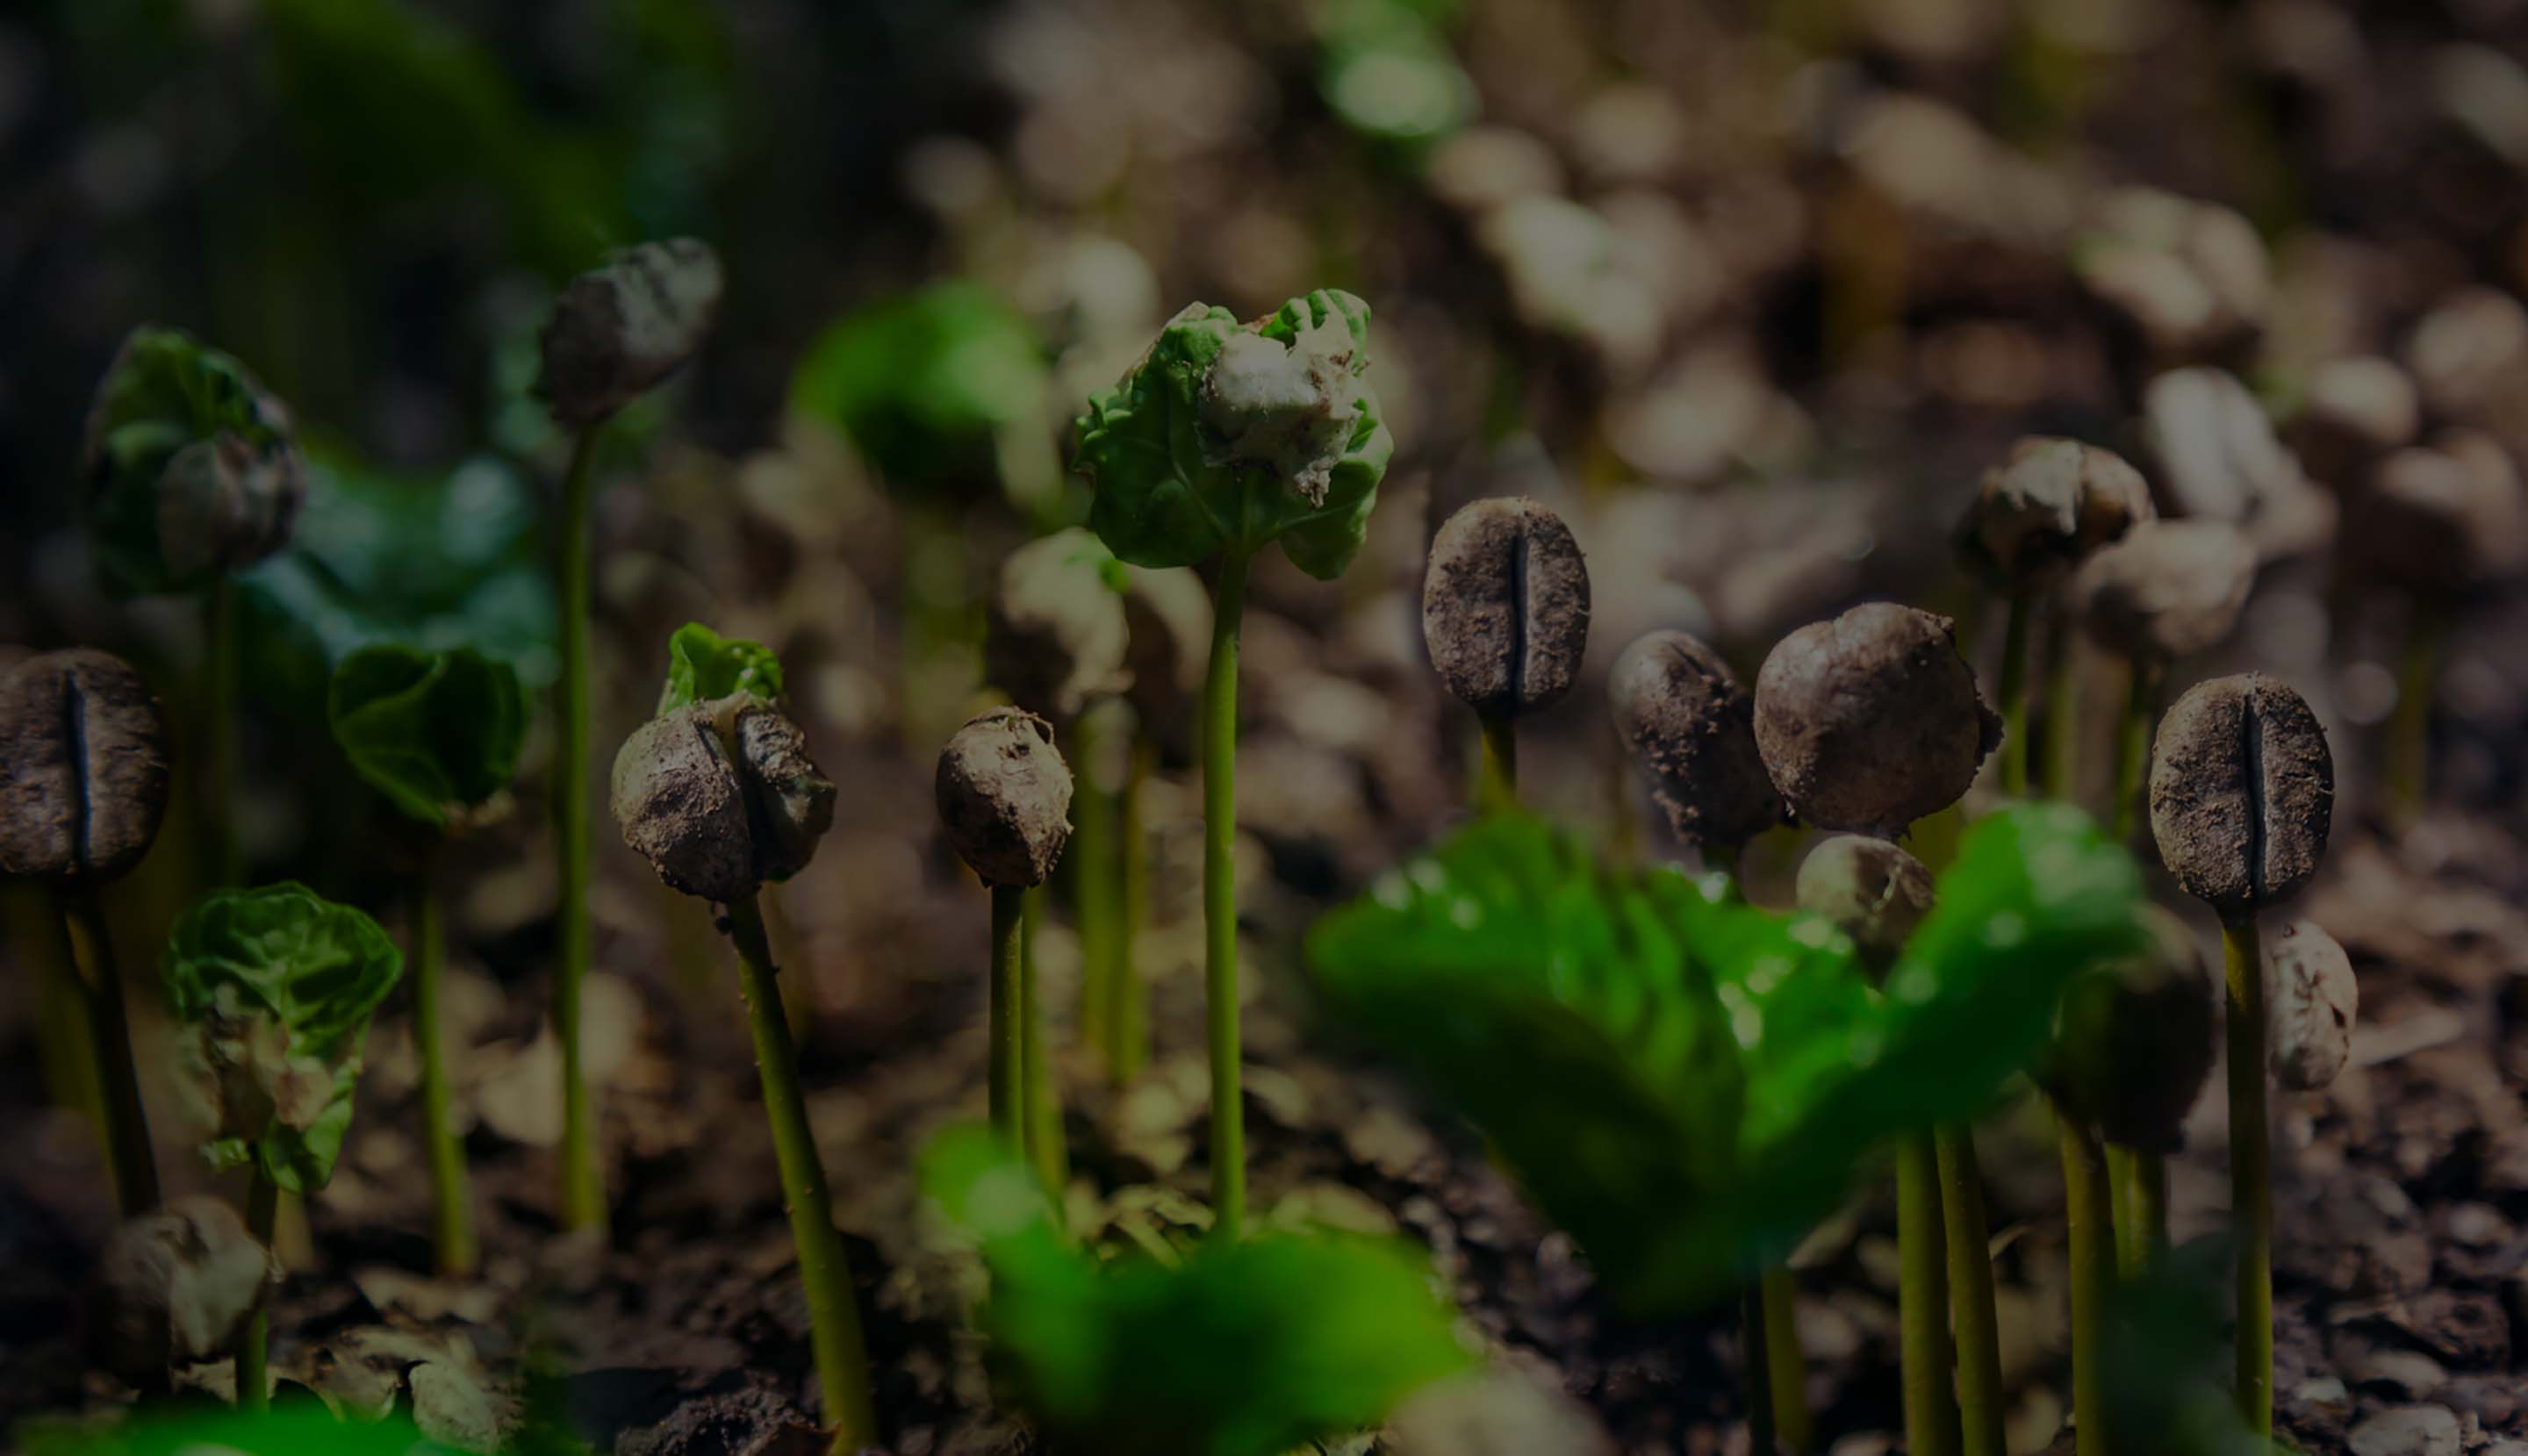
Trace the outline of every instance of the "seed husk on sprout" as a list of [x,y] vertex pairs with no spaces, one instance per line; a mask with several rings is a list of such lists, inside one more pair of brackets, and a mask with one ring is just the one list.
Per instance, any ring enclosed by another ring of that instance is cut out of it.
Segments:
[[2071,582],[2071,603],[2097,644],[2132,658],[2162,662],[2203,651],[2225,640],[2234,629],[2254,582],[2257,562],[2253,545],[2236,528],[2217,519],[2187,518],[2143,521],[2122,540],[2102,548],[2080,565]]
[[807,754],[803,734],[776,706],[741,696],[673,708],[638,727],[618,753],[612,776],[612,807],[626,844],[649,860],[664,882],[679,892],[725,904],[746,900],[764,883],[788,878],[806,866],[832,819],[835,791]]
[[2358,1004],[2358,984],[2348,957],[2340,943],[2311,920],[2295,919],[2273,929],[2264,939],[2266,991],[2272,1027],[2268,1063],[2278,1085],[2294,1092],[2317,1091],[2331,1085],[2349,1061]]
[[542,372],[535,388],[558,423],[575,430],[609,417],[679,369],[698,351],[718,308],[725,279],[715,250],[698,238],[680,237],[644,243],[610,254],[601,266],[579,275],[560,292],[540,338]]
[[1933,877],[1921,860],[1889,840],[1847,833],[1826,838],[1816,845],[1802,862],[1796,880],[1795,896],[1799,909],[1824,917],[1851,936],[1867,962],[1881,974],[1895,960],[1933,903]]
[[1045,882],[1070,836],[1069,812],[1074,787],[1071,771],[1055,747],[1051,725],[1044,718],[1021,708],[999,706],[974,715],[955,735],[939,758],[934,797],[952,847],[987,886],[1023,889]]
[[1474,709],[1482,722],[1494,793],[1515,794],[1514,719],[1556,703],[1572,687],[1585,654],[1590,611],[1590,581],[1579,547],[1559,516],[1531,497],[1481,498],[1461,508],[1442,525],[1431,546],[1423,592],[1423,633],[1435,668],[1449,691]]
[[1754,705],[1756,739],[1772,780],[1797,817],[1822,828],[1889,836],[1961,799],[1999,738],[2000,721],[1981,702],[1971,670],[1957,651],[1953,620],[1900,605],[1875,601],[1796,630],[1775,647],[1759,673]]
[[2030,436],[2016,442],[2004,460],[1987,470],[1954,536],[1961,560],[1992,591],[2015,599],[2053,583],[2092,551],[2125,536],[2135,525],[2155,516],[2148,488],[2138,471],[2114,452],[2072,440]]
[[1610,708],[1624,745],[1651,782],[1654,798],[1679,838],[1731,856],[1748,841],[1784,820],[1784,807],[1758,751],[1754,731],[1754,699],[1714,650],[1689,633],[1659,629],[1635,640],[1618,657],[1607,680]]

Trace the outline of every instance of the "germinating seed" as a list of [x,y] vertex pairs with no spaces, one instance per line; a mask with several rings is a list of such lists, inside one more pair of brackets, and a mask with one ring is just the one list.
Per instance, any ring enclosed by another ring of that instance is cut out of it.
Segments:
[[2165,661],[2207,650],[2229,637],[2253,587],[2258,561],[2254,544],[2233,525],[2206,517],[2141,521],[2123,539],[2091,554],[2071,580],[2070,600],[2090,636],[2105,648],[2131,657]]
[[1072,773],[1054,745],[1051,726],[1044,718],[1023,709],[1002,706],[978,713],[958,731],[941,754],[934,783],[938,811],[955,851],[988,886],[1031,887],[1047,880],[1070,836],[1069,810],[1074,789]]
[[1652,781],[1654,797],[1681,840],[1734,849],[1784,819],[1783,806],[1758,752],[1753,725],[1754,700],[1715,651],[1687,632],[1660,629],[1634,641],[1617,659],[1607,681],[1611,711],[1625,747]]
[[2156,905],[2142,910],[2151,936],[2142,955],[2078,977],[2063,995],[2045,1081],[2082,1120],[2109,1142],[2148,1152],[2173,1152],[2181,1145],[2183,1124],[2212,1069],[2217,1045],[2213,979],[2194,935],[2182,918]]
[[2330,1085],[2348,1062],[2358,1001],[2357,980],[2344,947],[2314,922],[2299,918],[2267,933],[2263,938],[2268,1013],[2271,1026],[2268,1064],[2279,1085],[2291,1091],[2314,1091]]
[[207,1360],[229,1353],[240,1326],[282,1274],[269,1251],[251,1236],[235,1208],[218,1198],[193,1194],[125,1222],[107,1238],[87,1290],[89,1345],[98,1362],[144,1392],[167,1388],[171,1366]]
[[1424,586],[1422,625],[1433,664],[1451,693],[1484,714],[1506,716],[1532,712],[1555,702],[1572,688],[1586,650],[1591,590],[1583,557],[1569,530],[1554,512],[1530,497],[1474,500],[1445,522],[1433,542]]
[[710,245],[693,237],[643,243],[611,254],[600,267],[577,276],[555,299],[552,315],[540,337],[542,371],[536,389],[557,422],[572,429],[609,417],[674,372],[698,350],[717,310],[724,283],[720,261]]
[[109,881],[130,871],[149,849],[167,808],[171,753],[166,722],[146,683],[126,661],[100,650],[73,650],[27,657],[0,675],[0,877]]
[[2149,783],[2149,819],[2163,861],[2185,890],[2232,920],[2285,901],[2307,883],[2323,859],[2331,824],[2334,791],[2332,758],[2323,731],[2304,700],[2289,686],[2264,674],[2250,673],[2209,680],[2187,691],[2165,714],[2156,733]]
[[750,897],[767,880],[783,880],[806,866],[831,822],[836,789],[816,769],[799,727],[762,700],[740,697],[675,707],[638,727],[619,751],[612,773],[612,808],[626,844],[649,859],[664,882],[683,893],[724,904]]
[[1888,840],[1847,833],[1819,841],[1803,861],[1796,879],[1795,898],[1800,909],[1826,918],[1851,936],[1869,962],[1882,969],[1894,961],[1933,904],[1933,877],[1920,859]]
[[1773,649],[1759,674],[1755,695],[1755,732],[1774,784],[1800,818],[1823,828],[1889,836],[1959,800],[1971,786],[1981,761],[2000,742],[2000,720],[1980,701],[1972,671],[1956,650],[1953,620],[1912,608],[1878,601],[1855,607],[1836,618],[1797,629]]
[[2114,452],[2066,439],[2031,437],[2017,441],[2004,460],[1987,470],[1956,532],[1956,546],[1962,561],[1993,591],[2015,598],[2047,585],[2094,549],[2124,536],[2135,523],[2151,519],[2154,512],[2146,483],[2133,467]]

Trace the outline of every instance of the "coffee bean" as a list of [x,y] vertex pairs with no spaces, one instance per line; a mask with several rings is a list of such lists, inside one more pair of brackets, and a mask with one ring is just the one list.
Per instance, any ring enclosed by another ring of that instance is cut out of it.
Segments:
[[575,429],[608,417],[670,375],[698,351],[717,311],[725,280],[716,252],[699,239],[681,237],[645,243],[613,253],[600,267],[577,276],[555,299],[552,315],[540,337],[542,372],[535,389],[560,424]]
[[1661,629],[1639,638],[1617,658],[1608,680],[1609,706],[1626,749],[1652,781],[1654,797],[1680,839],[1732,851],[1785,818],[1783,806],[1758,752],[1753,726],[1753,699],[1714,650],[1686,632]]
[[1954,536],[1962,563],[1996,593],[2016,598],[2048,585],[2096,548],[2121,538],[2136,523],[2152,519],[2155,509],[2141,474],[2114,452],[2071,440],[2029,436],[2017,442],[2003,461],[1987,470]]
[[1047,880],[1070,836],[1069,810],[1074,789],[1072,773],[1055,746],[1048,721],[1021,708],[989,708],[969,720],[950,741],[939,759],[935,782],[937,807],[953,848],[988,886],[1031,887]]
[[1984,756],[2000,742],[2000,720],[1980,701],[1972,671],[1957,650],[1952,620],[1904,606],[1875,601],[1795,631],[1775,647],[1760,672],[1755,693],[1755,729],[1759,748],[1776,787],[1796,815],[1821,828],[1889,836],[1957,801],[1969,789]]
[[170,744],[165,720],[146,683],[126,661],[100,650],[75,650],[28,657],[0,676],[0,876],[69,881],[108,881],[128,873],[147,852],[163,819],[169,797]]
[[1796,881],[1795,898],[1800,910],[1822,916],[1852,937],[1867,963],[1881,970],[1892,963],[1933,903],[1933,875],[1918,858],[1890,841],[1862,835],[1837,835],[1820,841],[1802,862]]
[[612,771],[611,806],[626,844],[649,859],[665,884],[683,893],[724,904],[744,900],[767,881],[784,880],[806,866],[831,823],[836,790],[809,756],[801,730],[776,708],[758,699],[742,696],[677,706],[636,729],[619,752]]
[[1433,543],[1424,586],[1423,626],[1433,664],[1451,693],[1486,715],[1509,716],[1536,711],[1560,700],[1575,682],[1585,653],[1590,610],[1590,583],[1581,553],[1567,527],[1553,511],[1529,497],[1504,497],[1472,501],[1443,524]]
[[2233,525],[2213,519],[2186,518],[2139,522],[2124,539],[2102,548],[2081,565],[2070,584],[2070,600],[2090,636],[2104,647],[2130,657],[2161,662],[2207,650],[2229,637],[2252,589],[2258,565],[2254,545]]
[[2264,968],[2270,1042],[2267,1062],[2278,1084],[2291,1091],[2313,1091],[2329,1086],[2348,1062],[2358,1004],[2357,981],[2345,950],[2335,939],[2312,921],[2301,919],[2278,927],[2263,937]]
[[2286,684],[2261,674],[2249,673],[2206,681],[2189,690],[2168,711],[2158,727],[2149,781],[2150,824],[2164,862],[2183,888],[2233,921],[2284,901],[2305,886],[2323,859],[2330,829],[2334,795],[2333,764],[2323,730],[2305,702]]

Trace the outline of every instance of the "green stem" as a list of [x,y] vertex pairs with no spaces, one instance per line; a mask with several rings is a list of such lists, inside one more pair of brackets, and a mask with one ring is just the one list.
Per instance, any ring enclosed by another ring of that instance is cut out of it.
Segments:
[[2076,670],[2075,641],[2070,629],[2070,613],[2058,604],[2049,615],[2045,667],[2047,678],[2045,736],[2045,797],[2063,803],[2075,802],[2080,752],[2080,682]]
[[196,802],[203,819],[206,888],[234,886],[241,882],[241,858],[237,822],[237,786],[240,765],[238,746],[239,678],[237,590],[225,573],[209,586],[203,598],[206,658],[204,664],[201,781]]
[[1999,693],[2005,732],[2001,748],[2000,786],[2003,793],[2013,798],[2027,798],[2029,780],[2029,691],[2028,682],[2031,617],[2034,603],[2031,597],[2022,596],[2009,599]]
[[553,1023],[562,1054],[564,1116],[561,1149],[561,1217],[566,1228],[602,1226],[607,1213],[582,1056],[581,1025],[582,991],[591,961],[592,931],[587,904],[590,879],[589,764],[591,706],[591,522],[594,455],[600,426],[592,422],[577,434],[564,483],[558,549],[560,732],[553,772],[554,831],[558,854],[557,956],[553,984]]
[[1798,1456],[1806,1456],[1815,1443],[1814,1428],[1805,1401],[1805,1362],[1796,1323],[1795,1286],[1790,1270],[1780,1267],[1765,1270],[1759,1283],[1772,1420],[1778,1444]]
[[871,1378],[843,1244],[831,1218],[831,1200],[798,1076],[795,1053],[760,909],[754,896],[727,906],[729,931],[739,956],[741,987],[749,1011],[765,1112],[769,1122],[810,1316],[814,1361],[821,1389],[825,1423],[832,1435],[829,1450],[837,1454],[855,1451],[876,1437]]
[[2272,1216],[2269,1192],[2269,1132],[2266,1102],[2266,1020],[2259,931],[2251,917],[2224,927],[2225,971],[2228,994],[2226,1030],[2237,1287],[2237,1398],[2240,1415],[2255,1435],[2268,1436],[2272,1433],[2273,1352],[2271,1264]]
[[1204,691],[1202,732],[1204,825],[1203,902],[1205,921],[1206,1025],[1210,1067],[1212,1196],[1216,1234],[1236,1239],[1242,1224],[1245,1193],[1239,1022],[1237,910],[1235,889],[1235,767],[1240,625],[1250,559],[1233,550],[1223,556],[1215,589],[1214,628]]
[[37,975],[35,1032],[48,1104],[84,1116],[98,1136],[100,1153],[110,1168],[115,1156],[89,1005],[89,988],[79,968],[64,906],[33,884],[0,887],[0,936],[28,950]]
[[[249,1317],[240,1336],[236,1362],[236,1400],[239,1409],[259,1414],[269,1409],[270,1383],[267,1361],[269,1332],[269,1294]],[[274,1243],[280,1191],[258,1160],[253,1163],[245,1198],[244,1220],[249,1236],[269,1250]]]
[[2107,1142],[2105,1152],[2115,1224],[2118,1276],[2129,1282],[2146,1274],[2166,1244],[2167,1218],[2165,1155]]
[[1080,1042],[1105,1051],[1110,1042],[1105,1023],[1114,1000],[1109,983],[1114,973],[1114,924],[1120,892],[1114,838],[1116,792],[1104,773],[1106,704],[1102,703],[1080,714],[1071,727],[1070,753],[1077,786],[1073,803],[1074,831],[1063,855],[1078,936],[1081,970],[1077,1029]]
[[2005,1396],[2000,1374],[1998,1322],[1983,1181],[1970,1124],[1944,1122],[1934,1132],[1945,1232],[1951,1319],[1954,1324],[1962,1448],[1966,1456],[2006,1456]]
[[1481,758],[1474,797],[1478,808],[1488,811],[1515,808],[1517,802],[1517,746],[1514,717],[1507,713],[1481,713]]
[[417,873],[411,894],[411,975],[413,1031],[419,1065],[424,1132],[434,1206],[434,1246],[441,1274],[469,1275],[477,1266],[477,1249],[470,1213],[470,1191],[462,1148],[453,1129],[442,999],[444,976],[444,921],[435,876],[427,863]]
[[1059,1217],[1068,1180],[1068,1158],[1062,1116],[1044,1032],[1039,973],[1035,953],[1037,934],[1044,912],[1046,894],[1041,884],[1026,891],[1022,901],[1021,962],[1022,1053],[1027,1102],[1026,1144],[1028,1158]]
[[160,1187],[130,1036],[122,975],[95,889],[76,888],[62,891],[63,945],[66,956],[77,958],[77,944],[84,942],[86,954],[84,970],[77,970],[82,983],[87,1024],[103,1097],[103,1117],[122,1211],[127,1218],[154,1210],[160,1202]]
[[2073,1369],[2073,1411],[2077,1456],[2106,1456],[2110,1449],[2105,1379],[2106,1306],[2115,1282],[2116,1258],[2107,1163],[2095,1133],[2058,1102],[2055,1108],[2067,1208]]
[[2118,843],[2130,843],[2137,827],[2148,762],[2161,666],[2153,659],[2135,657],[2129,660],[2128,700],[2117,742],[2115,773],[2115,800],[2110,823]]
[[1900,1269],[1899,1298],[1901,1376],[1908,1447],[1913,1456],[1958,1456],[1959,1417],[1951,1386],[1953,1360],[1948,1322],[1948,1289],[1938,1160],[1930,1133],[1908,1133],[1896,1140],[1895,1155]]
[[2428,783],[2429,727],[2443,630],[2440,614],[2429,607],[2417,607],[2400,659],[2396,703],[2389,731],[2387,776],[2391,823],[2400,830],[2411,825],[2419,816]]
[[1778,1433],[1771,1394],[1770,1354],[1766,1309],[1761,1283],[1750,1282],[1741,1292],[1741,1320],[1740,1342],[1749,1424],[1751,1456],[1778,1456]]
[[1125,785],[1118,799],[1117,813],[1120,843],[1119,907],[1114,929],[1113,967],[1106,986],[1111,1002],[1105,1017],[1106,1065],[1117,1086],[1131,1081],[1146,1060],[1148,1047],[1146,1000],[1136,955],[1137,932],[1149,914],[1149,848],[1142,810],[1144,789],[1155,767],[1156,747],[1136,724]]
[[1027,1072],[1024,1032],[1025,965],[1024,888],[998,885],[991,887],[991,962],[988,994],[989,1114],[993,1128],[1012,1155],[1024,1156],[1027,1140],[1025,1088]]

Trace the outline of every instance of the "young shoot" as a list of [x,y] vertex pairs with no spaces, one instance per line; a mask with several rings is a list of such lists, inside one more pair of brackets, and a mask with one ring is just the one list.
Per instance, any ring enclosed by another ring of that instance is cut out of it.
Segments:
[[199,697],[198,799],[209,884],[235,884],[239,872],[233,795],[237,772],[237,621],[232,576],[287,546],[305,494],[305,471],[287,407],[235,359],[176,330],[144,325],[128,336],[97,387],[86,425],[84,506],[102,583],[115,596],[199,595],[202,604],[204,652]]
[[813,1354],[833,1453],[851,1453],[877,1437],[871,1378],[844,1247],[833,1222],[830,1192],[811,1125],[758,893],[805,868],[832,822],[836,790],[808,755],[804,734],[785,712],[781,665],[765,648],[690,623],[670,640],[670,672],[655,717],[628,737],[612,765],[611,807],[624,840],[673,889],[722,906],[721,926],[735,947],[765,1108],[810,1318]]
[[38,882],[49,888],[63,947],[73,962],[100,1090],[101,1129],[125,1218],[146,1213],[158,1204],[159,1182],[131,1044],[122,977],[100,898],[100,888],[132,871],[153,844],[167,809],[172,750],[166,720],[146,682],[123,659],[91,649],[28,656],[0,673],[0,879]]
[[718,306],[724,281],[720,263],[708,243],[677,237],[611,253],[600,267],[577,276],[557,296],[540,338],[541,373],[534,390],[574,442],[562,491],[556,577],[560,610],[557,745],[553,772],[553,815],[558,861],[557,957],[553,979],[553,1022],[563,1060],[562,1222],[569,1227],[599,1226],[606,1221],[606,1197],[580,1043],[580,997],[592,956],[589,911],[590,569],[593,477],[597,441],[606,422],[636,397],[661,383],[698,352]]
[[336,740],[356,772],[423,829],[407,894],[413,1033],[420,1070],[424,1143],[432,1183],[434,1251],[442,1274],[461,1275],[474,1271],[476,1247],[462,1149],[450,1110],[451,1094],[442,1014],[444,922],[436,870],[443,844],[507,814],[508,790],[528,724],[523,692],[513,667],[464,648],[430,653],[402,646],[376,646],[357,650],[339,663],[329,688],[328,714]]
[[1492,807],[1513,804],[1516,797],[1515,718],[1547,708],[1569,692],[1585,655],[1590,608],[1589,577],[1580,551],[1565,523],[1542,503],[1524,496],[1476,500],[1444,522],[1431,546],[1422,600],[1423,635],[1434,665],[1448,690],[1476,711],[1483,732],[1483,759],[1478,802]]
[[1238,1234],[1245,1202],[1234,864],[1237,695],[1239,629],[1249,569],[1256,554],[1277,541],[1293,564],[1320,581],[1339,577],[1361,546],[1393,443],[1366,380],[1369,308],[1348,292],[1319,289],[1244,326],[1225,309],[1194,303],[1171,320],[1147,353],[1116,387],[1093,395],[1080,422],[1077,467],[1092,481],[1091,527],[1121,561],[1153,569],[1216,561],[1212,641],[1203,700],[1204,894],[1215,1228],[1226,1238]]
[[[329,902],[294,882],[214,893],[178,918],[158,968],[180,1032],[177,1058],[208,1104],[213,1131],[201,1150],[214,1169],[249,1170],[243,1222],[255,1243],[271,1246],[279,1193],[310,1194],[329,1182],[351,1119],[370,1017],[403,973],[402,958],[376,922],[357,909]],[[237,1400],[245,1409],[262,1410],[269,1401],[265,1315],[259,1310],[248,1317],[237,1346]]]
[[2269,1023],[2257,916],[2303,889],[2323,859],[2331,825],[2334,795],[2333,761],[2321,725],[2300,696],[2274,678],[2250,673],[2198,683],[2173,704],[2159,725],[2149,781],[2150,821],[2163,862],[2184,890],[2209,905],[2223,921],[2227,990],[2226,1028],[2238,1319],[2236,1393],[2241,1416],[2258,1435],[2272,1433],[2273,1363],[2271,1270],[2270,1132],[2265,1088]]

